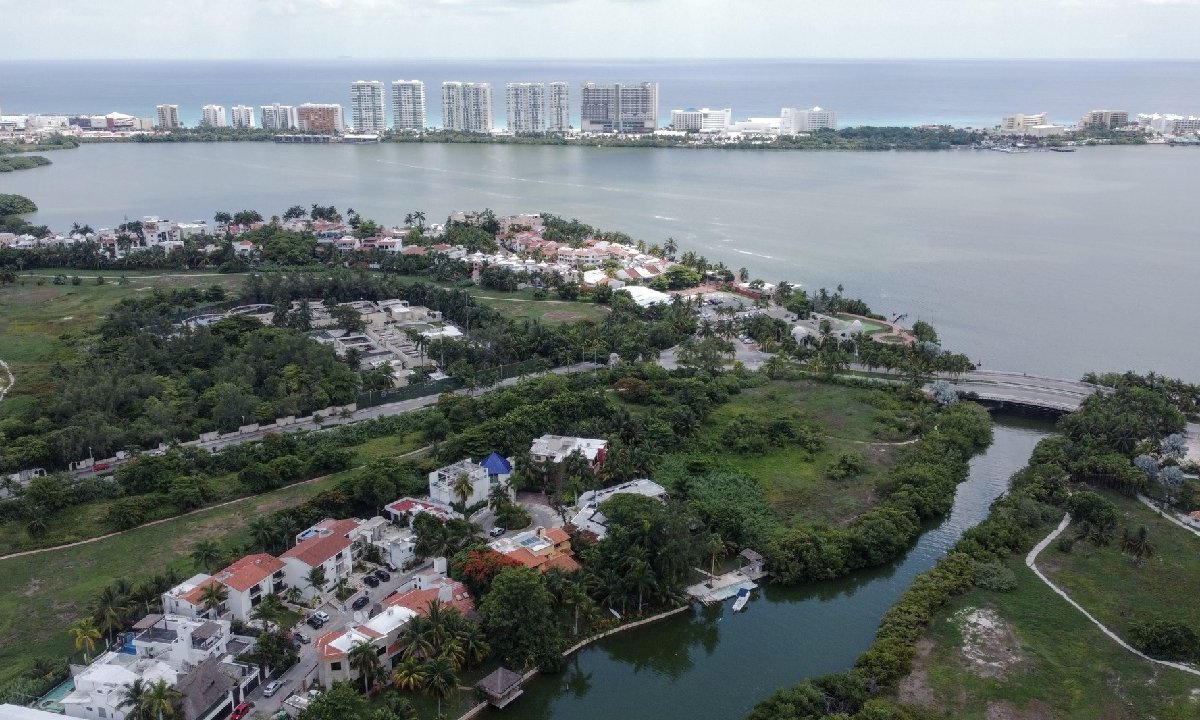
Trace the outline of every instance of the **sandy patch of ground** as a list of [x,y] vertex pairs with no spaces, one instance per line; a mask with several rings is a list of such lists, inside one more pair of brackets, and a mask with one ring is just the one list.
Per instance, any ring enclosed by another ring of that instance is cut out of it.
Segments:
[[553,322],[573,322],[584,318],[584,314],[570,311],[550,311],[543,314],[542,321]]
[[1005,676],[1009,670],[1025,663],[1026,659],[1020,651],[1020,643],[1012,629],[995,610],[988,608],[963,608],[948,620],[958,625],[963,641],[961,651],[968,668],[982,677],[997,678]]
[[916,644],[916,653],[913,664],[913,669],[910,674],[901,680],[897,689],[897,698],[902,704],[933,708],[936,704],[932,688],[929,682],[928,670],[929,658],[935,646],[933,641],[922,638]]

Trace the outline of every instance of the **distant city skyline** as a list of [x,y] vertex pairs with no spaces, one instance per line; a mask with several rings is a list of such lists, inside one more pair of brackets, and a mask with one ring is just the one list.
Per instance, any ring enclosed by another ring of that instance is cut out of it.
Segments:
[[[839,4],[809,0],[760,0],[750,12],[730,12],[726,0],[419,0],[210,0],[204,4],[117,0],[101,4],[74,0],[30,5],[22,0],[0,0],[0,16],[20,15],[22,31],[5,40],[9,59],[309,59],[338,57],[412,59],[571,59],[732,58],[824,59],[1009,58],[1146,59],[1200,57],[1194,34],[1200,23],[1200,0],[970,0],[953,4],[940,0],[848,0]],[[404,55],[395,55],[394,28],[404,26]],[[171,42],[130,42],[148,34],[171,38]]]

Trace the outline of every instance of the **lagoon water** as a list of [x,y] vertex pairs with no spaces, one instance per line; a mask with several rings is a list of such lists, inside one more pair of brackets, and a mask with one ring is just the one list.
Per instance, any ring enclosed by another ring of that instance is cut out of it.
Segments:
[[794,588],[765,587],[744,613],[732,614],[729,602],[713,607],[693,610],[651,626],[610,638],[577,654],[562,675],[540,677],[528,685],[521,699],[501,712],[492,711],[486,717],[513,720],[607,720],[613,718],[686,718],[690,720],[727,720],[744,716],[756,703],[778,689],[806,678],[848,669],[871,642],[882,615],[919,574],[933,566],[967,530],[985,518],[990,503],[1007,488],[1010,475],[1025,464],[1034,446],[1048,431],[1050,425],[1001,416],[994,426],[995,441],[986,453],[972,460],[970,478],[959,487],[951,515],[935,528],[929,530],[903,559],[883,568],[840,580]]
[[331,203],[392,224],[418,208],[435,221],[455,209],[491,207],[499,213],[549,211],[657,243],[674,236],[682,246],[771,282],[786,278],[812,290],[841,284],[882,313],[932,321],[948,347],[965,352],[985,367],[1076,378],[1086,370],[1150,370],[1200,381],[1200,283],[1200,203],[1195,202],[1200,150],[1162,146],[1082,148],[1076,153],[957,151],[929,153],[830,153],[485,145],[387,144],[368,146],[281,146],[267,143],[90,145],[51,154],[52,167],[0,175],[0,191],[27,194],[43,209],[32,219],[63,230],[76,221],[102,227],[150,214],[177,219],[211,218],[213,211],[252,208],[274,214],[293,204]]

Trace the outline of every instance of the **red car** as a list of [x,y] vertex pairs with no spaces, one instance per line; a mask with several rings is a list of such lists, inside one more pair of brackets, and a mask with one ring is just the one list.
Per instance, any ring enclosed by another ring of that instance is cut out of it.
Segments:
[[110,469],[110,464],[106,463],[96,463],[92,468],[94,472],[99,472],[104,471]]
[[231,715],[231,720],[241,720],[247,716],[253,707],[253,703],[241,703],[235,707]]

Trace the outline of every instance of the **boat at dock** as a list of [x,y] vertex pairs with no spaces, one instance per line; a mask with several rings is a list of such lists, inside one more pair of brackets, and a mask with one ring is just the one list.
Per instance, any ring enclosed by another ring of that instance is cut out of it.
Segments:
[[733,607],[733,612],[739,612],[744,610],[750,598],[750,589],[746,587],[741,587],[738,592]]

